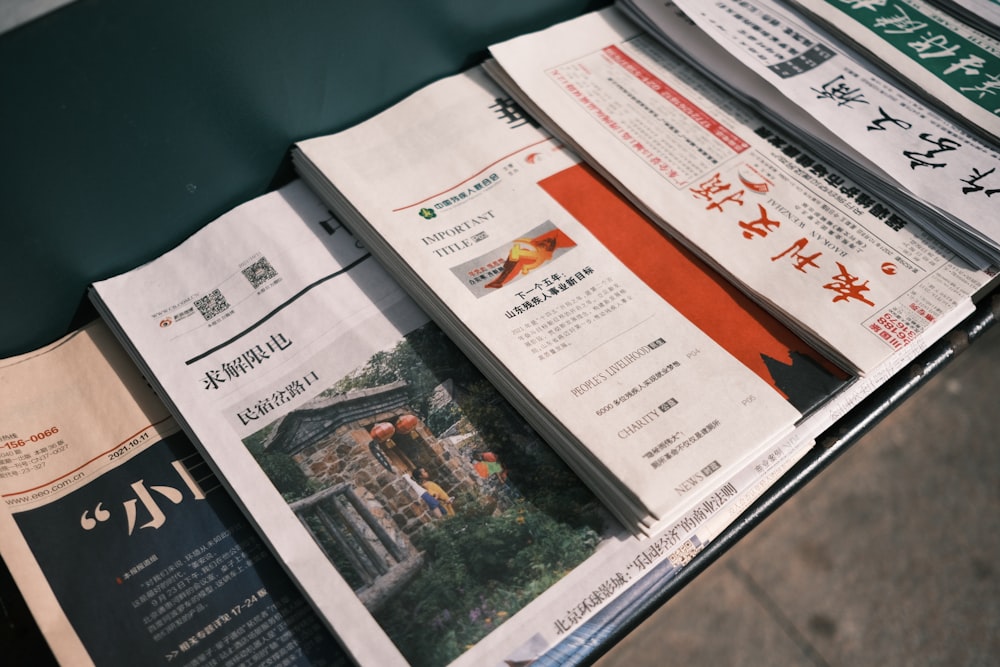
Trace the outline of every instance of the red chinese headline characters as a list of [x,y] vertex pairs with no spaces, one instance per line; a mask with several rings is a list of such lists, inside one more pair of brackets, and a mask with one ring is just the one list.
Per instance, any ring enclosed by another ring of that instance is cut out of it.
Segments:
[[[692,195],[707,202],[705,209],[725,215],[735,207],[743,207],[745,189],[734,190],[734,185],[718,173],[694,187],[690,188]],[[868,281],[852,273],[844,262],[835,261],[836,273],[826,273],[829,281],[821,286],[833,292],[832,302],[858,301],[872,307],[876,305],[864,294],[869,291]],[[737,215],[729,215],[730,219],[735,219],[734,232],[739,231],[744,239],[766,238],[780,229],[782,221],[776,217],[762,204],[757,204],[758,216],[753,219],[741,219],[747,217],[742,211]],[[807,273],[812,270],[823,271],[824,267],[820,262],[823,251],[808,253],[809,238],[803,237],[795,240],[776,254],[770,257],[770,261],[775,262],[784,259],[800,272]]]

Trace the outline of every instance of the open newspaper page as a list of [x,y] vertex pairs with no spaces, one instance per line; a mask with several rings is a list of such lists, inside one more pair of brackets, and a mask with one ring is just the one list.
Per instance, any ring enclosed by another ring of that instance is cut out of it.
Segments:
[[[236,208],[151,264],[95,285],[95,301],[121,331],[238,500],[316,608],[359,664],[497,665],[533,659],[557,648],[558,662],[578,660],[604,631],[592,621],[648,575],[670,577],[811,446],[811,437],[799,432],[750,458],[730,474],[705,476],[702,501],[654,536],[639,540],[609,518],[604,508],[391,279],[300,182]],[[643,371],[647,378],[663,370],[658,364]]]
[[677,58],[612,7],[490,48],[498,77],[554,131],[580,151],[649,214],[794,327],[858,374],[867,373],[916,340],[938,319],[966,316],[973,308],[971,296],[990,280],[992,272],[975,270],[927,234],[767,125],[758,116]]
[[949,15],[924,0],[863,1],[857,0],[790,0],[789,4],[799,8],[866,53],[870,59],[897,76],[914,90],[969,123],[995,142],[1000,141],[1000,40]]
[[804,136],[813,149],[881,197],[903,206],[912,195],[920,206],[907,214],[933,234],[940,228],[994,258],[1000,256],[1000,210],[989,194],[1000,189],[1000,148],[965,130],[963,126],[900,89],[882,74],[868,68],[791,11],[772,1],[699,3],[688,0],[630,0],[621,6],[642,19],[652,35],[663,38],[686,62],[761,110],[768,118],[796,136]]
[[0,361],[0,551],[56,658],[64,665],[347,665],[347,657],[193,448],[105,325],[98,321],[41,350]]
[[[745,363],[725,348],[733,336],[714,338],[671,303],[683,282],[652,286],[629,267],[631,257],[608,250],[598,236],[616,230],[621,209],[577,205],[598,182],[578,165],[577,158],[521,116],[511,118],[498,89],[479,68],[435,83],[372,119],[344,132],[299,143],[298,164],[327,194],[331,205],[400,278],[482,366],[543,434],[630,526],[640,520],[648,526],[671,520],[698,496],[676,491],[703,470],[724,472],[788,431],[801,414],[772,383],[759,357]],[[625,235],[619,244],[624,251],[638,247],[639,238]],[[644,257],[655,275],[656,254]]]

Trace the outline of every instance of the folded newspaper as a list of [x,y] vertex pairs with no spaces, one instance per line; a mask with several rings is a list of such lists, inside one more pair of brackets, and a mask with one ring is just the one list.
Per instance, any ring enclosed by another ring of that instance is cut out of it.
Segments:
[[691,68],[612,7],[491,47],[490,72],[551,131],[576,149],[653,218],[826,353],[852,371],[864,375],[920,338],[937,319],[973,309],[972,298],[996,276],[995,268],[976,269],[870,193],[808,152],[741,102]]
[[981,7],[982,14],[972,23],[965,23],[925,0],[896,0],[889,2],[830,0],[788,0],[789,4],[801,10],[864,53],[873,62],[909,87],[913,91],[977,130],[995,143],[1000,140],[1000,42],[989,26],[997,17],[996,1],[991,8]]
[[[803,141],[817,156],[853,178],[867,190],[897,206],[906,217],[974,261],[978,255],[1000,258],[1000,217],[991,194],[1000,191],[1000,146],[966,130],[959,120],[914,96],[872,65],[801,16],[773,0],[732,0],[707,4],[685,0],[620,0],[619,6],[693,68],[753,107],[787,134]],[[969,245],[977,255],[962,249]]]
[[968,25],[972,25],[1000,40],[1000,5],[994,0],[932,0],[932,4],[951,15],[961,20]]
[[[697,488],[698,499],[661,531],[641,539],[625,531],[356,240],[300,181],[232,210],[154,262],[94,285],[92,297],[227,487],[355,662],[367,665],[499,665],[536,660],[537,664],[574,664],[592,654],[611,617],[621,615],[650,582],[669,579],[811,446],[813,429],[796,433],[717,471],[710,465],[679,488]],[[659,389],[689,361],[657,358],[655,351],[642,350],[642,377]],[[700,446],[694,432],[680,434],[644,461],[646,466]],[[819,368],[806,375],[842,387],[841,377]],[[822,385],[796,392],[809,401],[831,389]],[[605,287],[582,298],[592,302],[609,300]],[[627,375],[631,363],[623,361],[607,371]],[[706,297],[725,299],[724,291],[705,286]],[[767,338],[766,329],[750,327],[747,332]]]
[[65,665],[285,665],[312,666],[350,664],[340,647],[205,464],[103,322],[95,322],[45,348],[0,361],[0,553],[58,662]]
[[[716,471],[730,469],[787,434],[802,414],[776,384],[774,362],[794,374],[815,370],[815,352],[796,360],[785,345],[769,354],[755,348],[737,357],[739,345],[757,343],[753,335],[723,325],[707,332],[683,313],[686,302],[712,307],[681,273],[668,280],[660,268],[672,264],[652,243],[670,244],[664,235],[642,236],[651,225],[562,146],[505,105],[501,93],[480,69],[439,81],[370,120],[341,133],[298,143],[294,160],[307,181],[439,323],[627,526],[655,530],[681,513],[701,494],[697,481]],[[709,316],[726,317],[721,307]]]

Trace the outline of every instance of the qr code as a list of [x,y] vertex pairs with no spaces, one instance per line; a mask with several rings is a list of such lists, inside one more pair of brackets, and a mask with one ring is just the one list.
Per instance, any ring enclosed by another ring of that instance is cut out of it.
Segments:
[[679,546],[676,550],[669,554],[668,559],[673,567],[680,567],[690,562],[699,551],[701,551],[701,547],[694,544],[691,540],[687,540]]
[[263,257],[242,270],[243,274],[255,290],[265,283],[277,276],[277,272],[266,258],[267,257]]
[[209,320],[229,309],[230,305],[220,290],[216,289],[197,300],[193,303],[205,320]]

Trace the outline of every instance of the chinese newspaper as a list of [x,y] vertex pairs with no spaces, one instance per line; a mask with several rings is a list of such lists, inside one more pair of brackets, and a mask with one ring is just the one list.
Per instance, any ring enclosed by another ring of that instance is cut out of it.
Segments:
[[[670,577],[811,446],[814,430],[796,431],[726,472],[683,481],[681,488],[699,486],[699,501],[654,535],[639,539],[621,527],[578,479],[306,187],[299,181],[232,210],[156,261],[94,286],[94,300],[119,332],[240,505],[355,661],[361,664],[502,665],[504,660],[579,661],[603,630],[597,620],[646,577]],[[641,375],[655,385],[674,372],[677,364],[647,364]],[[647,458],[647,464],[678,454],[688,432]],[[842,387],[840,376],[817,370],[809,375]],[[805,400],[824,392],[790,388]],[[725,299],[724,291],[704,286],[711,298]]]
[[64,665],[348,665],[347,657],[158,400],[105,325],[98,321],[43,349],[0,362],[0,551],[56,658]]
[[[439,81],[370,120],[344,132],[298,143],[297,162],[342,218],[457,341],[493,381],[628,526],[671,522],[700,492],[678,493],[677,489],[706,470],[724,472],[789,431],[802,414],[777,387],[758,350],[741,358],[726,348],[756,340],[733,340],[736,331],[709,333],[682,313],[683,303],[700,297],[679,287],[685,279],[653,286],[631,262],[647,262],[653,280],[662,261],[648,242],[620,227],[618,218],[633,211],[606,186],[613,200],[579,204],[602,184],[559,144],[505,104],[499,89],[478,69]],[[616,252],[600,241],[619,233]],[[792,364],[786,348],[771,357]]]
[[915,341],[938,319],[972,311],[972,297],[993,278],[993,270],[976,270],[861,187],[806,152],[664,48],[611,7],[490,48],[496,61],[490,70],[516,96],[654,218],[801,333],[851,370],[864,375]]
[[[631,0],[623,6],[649,26],[650,34],[664,39],[686,62],[745,100],[757,104],[763,115],[806,143],[883,199],[917,207],[905,213],[932,234],[950,232],[959,240],[994,258],[1000,256],[1000,217],[991,195],[1000,191],[1000,147],[976,136],[950,117],[900,89],[882,74],[869,68],[793,12],[771,1],[699,3],[688,0]],[[795,107],[791,112],[783,102],[791,102]]]
[[932,0],[933,4],[942,10],[960,19],[967,24],[974,26],[1000,40],[1000,4],[995,0]]
[[832,31],[865,52],[868,57],[908,84],[911,88],[975,127],[994,142],[1000,140],[1000,40],[978,28],[989,24],[989,14],[996,18],[996,6],[973,24],[967,24],[942,11],[926,0],[895,0],[891,2],[875,2],[855,0],[792,0],[791,4],[813,16]]

